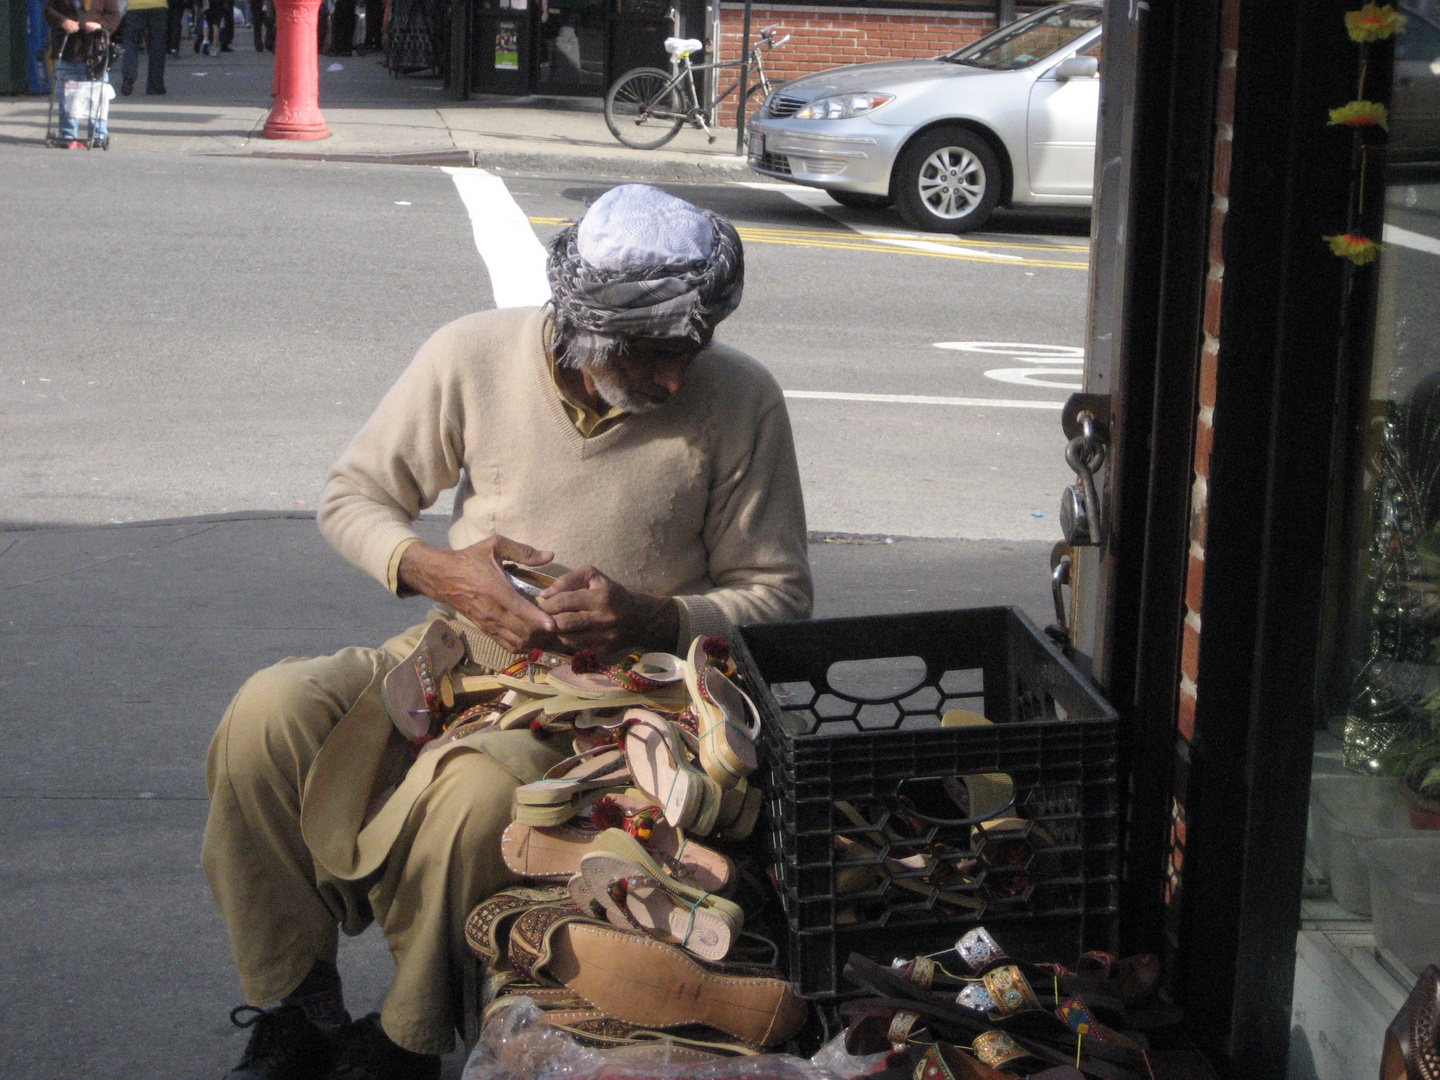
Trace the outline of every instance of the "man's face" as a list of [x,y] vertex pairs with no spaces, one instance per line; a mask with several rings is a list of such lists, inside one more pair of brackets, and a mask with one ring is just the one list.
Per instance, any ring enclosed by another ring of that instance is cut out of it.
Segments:
[[661,407],[682,388],[687,368],[704,346],[684,338],[632,338],[622,355],[608,363],[588,366],[583,369],[586,379],[593,384],[595,392],[610,406],[634,414]]

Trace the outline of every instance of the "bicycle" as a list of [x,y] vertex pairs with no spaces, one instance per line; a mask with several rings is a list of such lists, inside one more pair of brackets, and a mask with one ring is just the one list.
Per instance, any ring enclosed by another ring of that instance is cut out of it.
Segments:
[[[668,73],[657,68],[639,68],[628,71],[613,84],[605,98],[604,113],[608,128],[621,144],[636,149],[655,149],[670,141],[686,123],[705,131],[711,143],[717,139],[705,117],[740,87],[740,78],[701,107],[694,81],[694,72],[742,67],[742,60],[692,64],[690,56],[700,43],[671,37],[664,44],[678,70]],[[751,50],[750,65],[759,82],[746,90],[746,112],[750,111],[749,99],[758,92],[762,99],[773,89],[763,67],[763,54],[790,41],[791,35],[775,39],[776,26],[763,29]],[[637,133],[646,126],[655,137],[647,138]]]

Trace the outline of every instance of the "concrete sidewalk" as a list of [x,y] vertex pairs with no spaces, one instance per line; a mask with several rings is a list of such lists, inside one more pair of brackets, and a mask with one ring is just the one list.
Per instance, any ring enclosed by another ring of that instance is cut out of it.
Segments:
[[[0,761],[0,1076],[38,1080],[187,1080],[222,1076],[238,1059],[246,1038],[226,1018],[240,1000],[226,936],[200,871],[199,852],[207,808],[203,761],[210,736],[230,696],[250,673],[287,655],[317,655],[355,644],[375,644],[425,616],[428,600],[397,601],[328,551],[310,515],[250,514],[96,528],[0,529],[0,713],[5,749]],[[1019,604],[1040,624],[1050,620],[1046,542],[1004,543],[816,536],[811,543],[819,616],[1002,604]],[[393,971],[381,937],[373,930],[342,943],[340,962],[355,1015],[377,1008]],[[446,1077],[458,1077],[464,1056],[458,1049],[446,1060]],[[426,519],[421,532],[439,541],[445,522]]]
[[[320,57],[320,105],[333,136],[306,142],[266,139],[261,132],[269,110],[273,54],[253,52],[247,29],[238,30],[233,52],[209,59],[193,52],[186,41],[178,58],[168,58],[165,97],[146,96],[143,58],[134,96],[114,98],[110,112],[111,152],[294,156],[318,159],[477,166],[504,170],[662,180],[724,180],[757,178],[735,154],[735,131],[721,129],[712,145],[703,132],[686,127],[662,150],[638,151],[622,146],[606,128],[600,98],[486,97],[466,102],[445,102],[439,78],[390,77],[380,55],[340,58]],[[0,99],[0,142],[43,146],[48,103],[44,98]],[[119,71],[110,74],[118,90]]]

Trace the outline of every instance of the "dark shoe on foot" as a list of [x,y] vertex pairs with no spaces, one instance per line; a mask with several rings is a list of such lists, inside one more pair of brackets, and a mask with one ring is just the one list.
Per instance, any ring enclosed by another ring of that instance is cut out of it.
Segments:
[[168,90],[164,87],[161,87],[157,89],[147,89],[146,92],[147,95],[155,96],[166,95]]
[[389,1039],[381,1027],[378,1014],[372,1013],[355,1022],[346,1033],[345,1042],[327,1080],[438,1080],[441,1069],[440,1056],[414,1053],[399,1046]]
[[[231,1011],[231,1021],[238,1027],[252,1029],[249,1042],[239,1064],[228,1075],[226,1080],[324,1080],[336,1060],[338,1040],[310,1021],[297,1005],[283,1004],[269,1009],[241,1006]],[[240,1018],[248,1012],[248,1019]]]
[[122,80],[120,90],[121,96],[128,96],[133,92],[135,79],[131,78],[126,78]]

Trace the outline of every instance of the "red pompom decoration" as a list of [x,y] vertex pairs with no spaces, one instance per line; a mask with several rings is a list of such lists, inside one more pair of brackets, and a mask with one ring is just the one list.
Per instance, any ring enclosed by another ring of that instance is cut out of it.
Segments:
[[728,660],[731,655],[731,647],[727,638],[720,636],[708,636],[702,642],[701,647],[706,656],[713,660]]
[[591,821],[597,829],[626,828],[626,817],[622,807],[614,797],[607,795],[600,798],[592,807],[590,813]]
[[581,649],[571,659],[571,670],[576,674],[585,674],[600,673],[603,669],[598,656],[592,649]]

